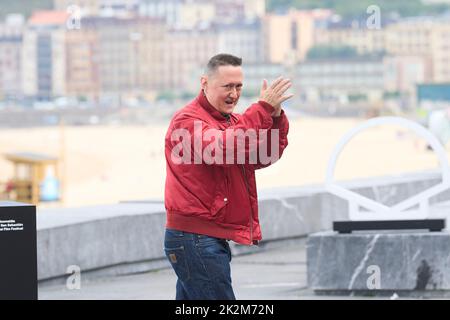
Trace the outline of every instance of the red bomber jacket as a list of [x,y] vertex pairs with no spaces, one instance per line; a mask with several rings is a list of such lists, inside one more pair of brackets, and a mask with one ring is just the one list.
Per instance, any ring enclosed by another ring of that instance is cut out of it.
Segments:
[[[283,110],[279,117],[271,117],[274,107],[262,101],[253,104],[242,114],[233,114],[226,118],[210,104],[204,94],[200,92],[199,96],[174,115],[170,123],[165,139],[166,174],[165,193],[165,205],[167,213],[167,228],[231,240],[241,244],[249,245],[256,244],[262,239],[259,221],[255,170],[270,165],[280,157],[288,144],[287,136],[289,128],[288,120]],[[239,146],[239,134],[245,134]],[[267,149],[265,155],[260,153],[263,148]],[[275,153],[276,157],[270,159]]]

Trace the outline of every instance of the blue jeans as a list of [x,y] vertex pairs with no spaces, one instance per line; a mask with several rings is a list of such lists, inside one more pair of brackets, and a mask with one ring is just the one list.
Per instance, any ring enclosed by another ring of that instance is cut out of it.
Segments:
[[166,229],[164,245],[165,253],[177,276],[176,295],[176,300],[235,300],[235,298],[232,286],[230,265],[231,257],[231,251],[228,242],[225,240],[204,235],[196,234],[170,229]]

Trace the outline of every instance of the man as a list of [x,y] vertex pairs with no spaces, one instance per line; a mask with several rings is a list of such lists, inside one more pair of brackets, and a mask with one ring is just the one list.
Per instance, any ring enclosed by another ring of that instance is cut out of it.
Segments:
[[[252,105],[241,115],[232,113],[240,97],[243,84],[243,75],[240,58],[226,54],[220,54],[210,58],[205,75],[201,77],[201,91],[197,98],[174,115],[165,138],[165,152],[167,167],[167,173],[165,191],[165,205],[167,212],[167,220],[164,246],[166,254],[178,278],[176,288],[176,299],[236,299],[231,284],[230,264],[231,256],[228,240],[247,245],[257,244],[261,237],[261,233],[258,216],[255,170],[269,165],[278,159],[287,145],[288,121],[280,104],[293,95],[284,95],[291,85],[290,80],[279,78],[270,85],[264,79],[258,103]],[[270,162],[265,161],[264,152],[268,147],[276,157]],[[243,136],[240,143],[235,140]]]

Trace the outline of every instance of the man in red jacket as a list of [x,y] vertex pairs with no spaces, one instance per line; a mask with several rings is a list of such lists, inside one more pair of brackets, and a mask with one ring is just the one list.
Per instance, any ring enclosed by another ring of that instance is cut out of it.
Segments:
[[175,114],[171,121],[165,139],[165,152],[167,168],[165,191],[165,205],[167,212],[167,220],[164,246],[166,254],[177,276],[176,299],[235,299],[231,283],[230,265],[231,255],[228,240],[247,245],[257,244],[262,237],[259,222],[255,174],[255,169],[266,167],[279,159],[287,145],[288,120],[280,104],[293,95],[284,95],[291,85],[290,80],[279,77],[269,86],[264,79],[258,103],[253,104],[242,114],[232,113],[240,97],[243,84],[242,60],[232,55],[220,54],[210,58],[205,75],[201,79],[201,91],[197,98]]

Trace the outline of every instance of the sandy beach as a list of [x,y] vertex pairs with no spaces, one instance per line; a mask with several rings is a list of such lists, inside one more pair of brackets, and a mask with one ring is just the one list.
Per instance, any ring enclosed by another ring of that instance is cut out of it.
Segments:
[[[4,159],[3,154],[22,151],[42,153],[65,158],[62,173],[65,173],[64,186],[64,202],[53,206],[75,207],[87,205],[116,203],[120,201],[162,199],[164,194],[165,167],[164,150],[164,136],[169,122],[156,125],[140,126],[101,126],[57,127],[22,129],[0,129],[0,182],[4,182],[13,176],[12,165]],[[426,149],[426,142],[408,129],[396,126],[388,125],[370,129],[356,136],[343,151],[336,167],[335,176],[337,180],[345,180],[377,176],[391,175],[437,169],[439,164],[435,154]],[[281,159],[271,167],[257,171],[257,181],[259,189],[282,186],[297,186],[323,183],[330,155],[334,147],[346,132],[365,120],[361,119],[299,118],[290,122],[289,145]],[[447,145],[447,158],[450,154],[450,150]]]

